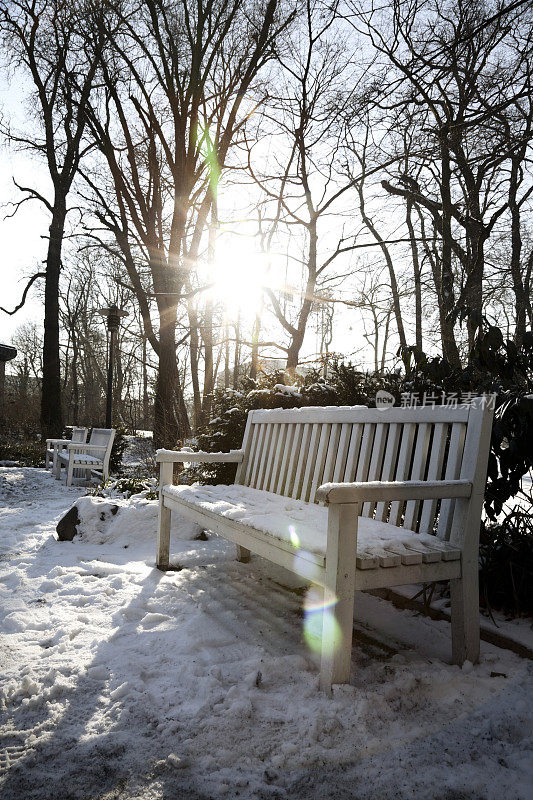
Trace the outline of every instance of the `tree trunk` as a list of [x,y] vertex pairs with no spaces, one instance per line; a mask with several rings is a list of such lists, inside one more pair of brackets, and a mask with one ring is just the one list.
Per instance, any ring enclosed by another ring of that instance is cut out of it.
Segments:
[[226,320],[225,327],[225,349],[224,372],[224,388],[228,390],[230,383],[230,354],[229,331],[229,325]]
[[71,364],[73,407],[73,424],[78,427],[79,423],[79,397],[78,374],[78,366],[79,346],[76,332],[73,329],[72,334],[72,350],[73,348]]
[[202,407],[199,383],[199,373],[198,369],[199,351],[198,320],[198,315],[197,310],[194,305],[194,301],[190,300],[188,306],[188,313],[190,329],[190,337],[189,342],[190,358],[191,376],[193,395],[194,428],[197,430],[202,426]]
[[261,301],[261,306],[255,316],[252,331],[251,364],[250,371],[250,379],[256,380],[259,367],[259,340],[261,328],[261,320],[263,303]]
[[526,316],[527,298],[522,279],[521,268],[521,256],[522,244],[520,218],[520,208],[517,201],[518,181],[518,172],[520,165],[518,159],[512,159],[508,199],[511,216],[511,248],[510,269],[515,297],[515,343],[520,346],[526,331]]
[[386,353],[391,315],[391,311],[389,310],[386,317],[384,335],[382,351],[380,369],[380,374],[384,374],[385,370]]
[[147,338],[143,331],[142,346],[142,357],[143,361],[142,368],[142,401],[143,423],[143,428],[146,429],[148,423],[149,413],[148,380],[147,349]]
[[50,437],[61,437],[63,430],[59,343],[59,286],[62,244],[66,214],[66,197],[56,197],[50,229],[50,234],[46,264],[44,337],[43,348],[43,367],[41,405],[41,434],[43,439]]
[[415,343],[418,348],[423,349],[422,324],[422,306],[421,283],[421,271],[418,250],[412,218],[412,209],[413,205],[412,201],[408,199],[406,205],[406,221],[410,237],[413,266],[415,309]]
[[238,383],[240,376],[240,313],[238,313],[237,318],[235,322],[235,340],[234,361],[233,384],[233,389],[236,390],[238,389]]
[[177,374],[175,332],[176,320],[176,307],[171,305],[160,309],[159,358],[154,405],[154,445],[158,448],[172,449],[176,446],[179,436],[178,422],[176,417],[175,410]]
[[201,408],[201,418],[203,426],[210,419],[214,385],[213,333],[213,307],[212,302],[209,298],[206,302],[204,314],[204,320],[201,331],[204,345],[204,379],[203,396]]
[[451,224],[452,216],[450,151],[443,132],[441,139],[440,147],[441,161],[441,190],[442,212],[442,243],[440,273],[437,289],[437,295],[439,302],[439,315],[443,353],[444,358],[454,367],[461,367],[459,352],[455,339],[452,321],[450,317],[455,305],[453,286],[452,253],[452,231]]
[[359,205],[361,216],[365,225],[379,244],[387,265],[391,286],[392,302],[398,335],[401,348],[406,348],[407,344],[400,302],[400,298],[396,275],[389,249],[383,238],[377,230],[371,219],[366,212],[364,194],[364,186],[362,182],[356,185],[359,198]]

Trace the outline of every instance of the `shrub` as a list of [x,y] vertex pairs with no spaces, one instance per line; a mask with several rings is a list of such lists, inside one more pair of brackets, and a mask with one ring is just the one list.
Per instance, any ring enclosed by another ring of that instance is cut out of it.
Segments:
[[[284,373],[278,371],[260,376],[256,381],[245,377],[238,391],[217,389],[214,394],[212,410],[213,418],[199,433],[197,439],[199,449],[208,452],[219,452],[237,449],[241,446],[248,412],[253,409],[270,408],[298,408],[304,406],[323,406],[339,404],[335,387],[313,372],[303,376],[296,376],[296,383],[291,385],[284,384]],[[205,483],[231,483],[235,476],[236,464],[216,464],[199,465],[186,471],[181,480],[199,480]]]
[[465,369],[454,369],[441,357],[429,358],[417,347],[409,347],[400,352],[406,369],[404,391],[443,393],[495,394],[495,412],[492,432],[485,497],[485,510],[490,519],[494,520],[501,514],[504,504],[518,493],[521,480],[533,467],[533,332],[527,332],[519,348],[512,340],[505,340],[500,330],[483,319],[479,323],[476,340]]
[[514,615],[525,614],[533,615],[533,594],[531,590],[533,579],[533,520],[530,514],[516,507],[511,513],[507,514],[501,522],[486,525],[482,523],[480,539],[480,603],[490,611],[493,607]]
[[21,466],[44,467],[45,463],[45,444],[32,440],[28,441],[0,441],[0,461],[15,461]]
[[126,437],[127,432],[125,427],[121,426],[117,426],[110,457],[110,463],[109,468],[111,474],[115,474],[120,471],[122,463],[123,456],[128,444],[128,441]]

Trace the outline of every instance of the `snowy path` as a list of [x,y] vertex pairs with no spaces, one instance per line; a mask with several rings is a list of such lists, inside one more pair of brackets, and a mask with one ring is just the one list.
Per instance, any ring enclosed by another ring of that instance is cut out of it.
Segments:
[[57,484],[49,474],[37,469],[0,468],[0,597],[1,601],[0,794],[3,800],[149,800],[163,798],[275,798],[286,800],[329,798],[483,798],[529,800],[533,783],[532,665],[505,651],[483,644],[483,663],[469,671],[449,666],[449,624],[417,617],[370,596],[357,594],[358,629],[383,642],[383,648],[368,643],[355,650],[352,686],[337,688],[331,701],[317,691],[316,657],[308,648],[304,629],[315,615],[302,613],[302,595],[271,580],[259,560],[247,565],[236,563],[232,546],[213,536],[207,541],[192,540],[188,522],[173,538],[172,551],[183,570],[162,574],[154,568],[156,504],[150,502],[122,503],[114,517],[104,501],[74,543],[59,543],[52,537],[58,519],[81,492]]

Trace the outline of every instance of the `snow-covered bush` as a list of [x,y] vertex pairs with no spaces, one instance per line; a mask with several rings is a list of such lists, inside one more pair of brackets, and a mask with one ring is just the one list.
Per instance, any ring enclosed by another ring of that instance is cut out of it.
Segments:
[[[214,394],[212,410],[213,418],[203,430],[199,431],[197,439],[198,449],[210,452],[228,451],[241,446],[248,411],[263,408],[298,408],[303,406],[330,405],[339,405],[335,388],[316,373],[311,372],[304,376],[297,375],[294,382],[285,383],[283,372],[276,371],[269,374],[264,374],[256,380],[244,378],[238,391],[217,389]],[[231,483],[234,479],[236,468],[235,464],[210,464],[193,467],[182,476],[182,480],[199,480],[205,483]]]

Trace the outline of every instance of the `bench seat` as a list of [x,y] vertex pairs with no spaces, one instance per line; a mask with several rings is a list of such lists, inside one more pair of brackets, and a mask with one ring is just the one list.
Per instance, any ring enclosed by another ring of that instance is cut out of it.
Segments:
[[[81,464],[94,465],[103,466],[103,459],[83,453],[77,453],[73,455],[77,467]],[[59,456],[64,465],[68,465],[70,458],[70,453],[66,450],[62,450],[64,451],[60,451]]]
[[[277,545],[294,554],[313,556],[312,560],[324,568],[326,559],[328,510],[323,506],[240,485],[205,485],[195,484],[191,486],[166,485],[162,491],[165,498],[176,500],[179,504],[206,516],[206,528],[210,517],[221,517],[238,522],[250,532],[254,530],[275,540]],[[394,566],[460,560],[460,550],[446,542],[442,542],[432,535],[416,533],[385,522],[363,517],[359,521],[357,541],[357,569],[390,568]]]

